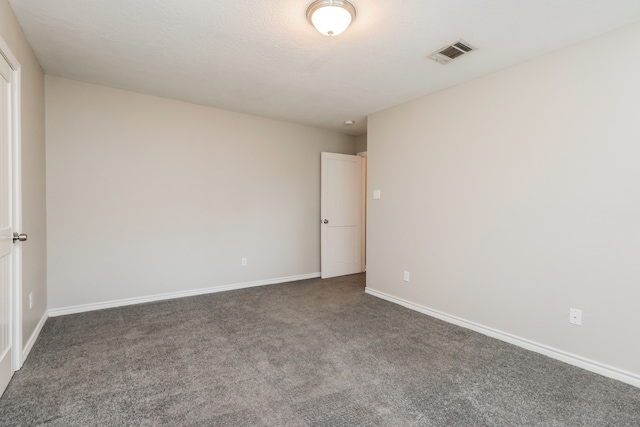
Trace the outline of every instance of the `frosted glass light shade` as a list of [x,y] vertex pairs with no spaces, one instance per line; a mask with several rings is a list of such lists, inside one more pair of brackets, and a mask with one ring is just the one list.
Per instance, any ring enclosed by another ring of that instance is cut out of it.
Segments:
[[338,0],[317,0],[310,5],[307,11],[308,18],[315,28],[321,33],[327,36],[334,36],[343,32],[351,23],[355,15],[355,8],[348,1]]

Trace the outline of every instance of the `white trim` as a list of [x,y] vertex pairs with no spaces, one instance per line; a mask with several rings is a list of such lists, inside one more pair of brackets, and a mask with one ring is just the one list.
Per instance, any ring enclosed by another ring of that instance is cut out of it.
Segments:
[[0,37],[0,54],[5,57],[5,58],[13,70],[17,70],[20,69],[20,63],[12,52],[11,50],[2,37]]
[[[14,68],[14,74],[12,80],[12,129],[12,137],[13,141],[12,154],[13,161],[12,170],[12,180],[13,214],[12,221],[14,230],[19,233],[23,233],[22,227],[21,152],[21,97],[20,93],[21,87],[21,75],[20,68]],[[14,332],[13,341],[14,353],[13,357],[14,363],[14,369],[16,371],[22,367],[22,327],[23,323],[22,302],[22,287],[23,283],[22,278],[22,243],[13,246],[13,259],[14,305],[14,316],[13,320]]]
[[366,293],[391,302],[455,325],[460,326],[520,347],[525,349],[530,350],[569,364],[631,385],[636,387],[640,387],[640,376],[592,360],[513,335],[433,309],[417,304],[402,299],[367,287],[365,290]]
[[105,309],[165,300],[208,294],[254,287],[277,284],[295,281],[319,278],[321,273],[313,273],[249,282],[211,287],[191,290],[159,294],[141,297],[137,297],[118,300],[74,306],[59,308],[49,309],[48,316],[53,317]]
[[361,272],[366,272],[366,236],[367,200],[367,193],[368,189],[367,185],[368,165],[368,159],[365,152],[357,154],[361,157],[361,182],[360,193],[361,201],[360,199],[361,217],[361,235],[360,244],[361,248],[360,252],[361,256]]
[[49,316],[47,310],[45,312],[40,320],[31,336],[24,347],[22,353],[22,359],[20,365],[21,366],[23,365],[31,351]]
[[357,155],[361,157],[367,157],[367,151],[362,151],[364,152],[358,152]]

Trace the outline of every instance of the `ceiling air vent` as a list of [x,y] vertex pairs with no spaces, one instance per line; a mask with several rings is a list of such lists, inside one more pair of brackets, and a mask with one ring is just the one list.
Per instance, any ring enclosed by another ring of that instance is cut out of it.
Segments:
[[446,64],[464,55],[473,51],[477,50],[477,48],[466,42],[462,40],[458,40],[458,41],[452,44],[443,47],[428,55],[427,57],[441,64]]

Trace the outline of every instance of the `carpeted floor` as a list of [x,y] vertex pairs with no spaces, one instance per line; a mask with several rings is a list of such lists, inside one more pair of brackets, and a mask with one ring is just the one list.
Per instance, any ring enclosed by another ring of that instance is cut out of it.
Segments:
[[364,274],[328,280],[310,280],[67,316],[49,319],[23,369],[17,372],[0,402],[0,426],[105,426],[376,426],[640,426],[640,389],[614,381],[406,309],[364,294]]

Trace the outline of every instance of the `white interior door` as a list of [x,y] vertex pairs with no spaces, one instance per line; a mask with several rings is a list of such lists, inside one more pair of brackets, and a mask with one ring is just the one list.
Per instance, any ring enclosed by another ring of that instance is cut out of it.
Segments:
[[321,277],[325,278],[353,274],[361,272],[361,198],[362,190],[361,167],[361,160],[359,156],[330,153],[322,153],[321,158]]
[[10,145],[10,116],[11,106],[10,102],[11,78],[12,72],[11,68],[2,55],[0,55],[0,395],[5,391],[13,372],[12,361],[12,287],[12,239],[11,216],[11,167],[12,163]]

